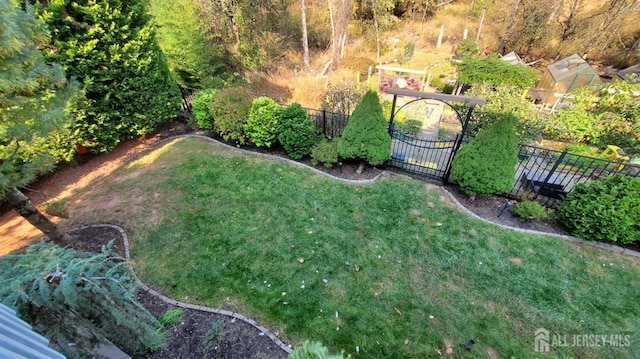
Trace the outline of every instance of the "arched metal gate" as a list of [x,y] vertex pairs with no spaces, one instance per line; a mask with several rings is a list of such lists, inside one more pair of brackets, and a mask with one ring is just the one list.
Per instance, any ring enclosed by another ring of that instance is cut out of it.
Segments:
[[[465,135],[470,117],[476,105],[486,104],[486,99],[473,97],[449,95],[445,94],[403,90],[393,88],[386,92],[393,95],[389,132],[392,138],[392,158],[387,162],[387,166],[394,167],[415,176],[447,183],[451,169],[451,162],[460,146]],[[453,140],[440,140],[420,137],[406,133],[395,126],[394,119],[398,112],[408,105],[419,100],[433,100],[443,103],[451,108],[460,122],[462,129]],[[467,110],[464,118],[451,104],[454,103],[466,104]],[[396,109],[398,96],[411,97],[415,98]]]

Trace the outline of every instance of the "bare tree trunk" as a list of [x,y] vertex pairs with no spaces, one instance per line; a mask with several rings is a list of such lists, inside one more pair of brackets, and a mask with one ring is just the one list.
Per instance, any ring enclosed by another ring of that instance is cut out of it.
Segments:
[[59,231],[55,224],[50,221],[50,220],[37,210],[31,201],[21,191],[16,188],[12,188],[5,193],[5,198],[14,208],[18,213],[34,226],[41,231],[56,244],[61,244],[64,234]]
[[486,0],[484,2],[484,6],[482,12],[480,21],[476,38],[476,43],[479,43],[480,38],[483,25],[485,17],[486,9]]
[[303,45],[305,70],[309,68],[309,61],[310,63],[309,54],[308,37],[307,30],[306,17],[305,0],[300,0],[301,6],[301,11],[302,33],[302,37]]

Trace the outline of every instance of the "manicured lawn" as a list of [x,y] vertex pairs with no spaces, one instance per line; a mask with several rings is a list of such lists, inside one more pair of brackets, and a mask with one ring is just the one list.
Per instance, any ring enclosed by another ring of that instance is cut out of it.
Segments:
[[[334,353],[342,350],[356,358],[439,358],[437,351],[453,346],[453,357],[515,357],[634,358],[640,341],[640,267],[633,260],[602,250],[574,245],[561,240],[512,232],[474,220],[442,201],[441,193],[422,182],[394,176],[370,185],[349,185],[285,163],[240,154],[194,138],[179,140],[138,160],[115,174],[108,193],[126,193],[132,198],[147,196],[150,205],[139,212],[128,214],[134,264],[141,279],[176,299],[239,310],[277,330],[285,340],[295,343],[308,339],[324,342]],[[540,327],[562,335],[583,334],[630,335],[630,347],[614,348],[554,347],[551,354],[534,353],[534,331]],[[472,338],[477,342],[470,354],[458,345]]]

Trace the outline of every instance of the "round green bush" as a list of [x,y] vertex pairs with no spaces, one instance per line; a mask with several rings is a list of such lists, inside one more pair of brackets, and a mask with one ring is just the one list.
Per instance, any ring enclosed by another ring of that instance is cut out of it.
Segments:
[[213,121],[214,119],[209,109],[209,105],[215,96],[218,91],[217,89],[206,89],[199,92],[194,96],[192,104],[193,112],[197,123],[200,128],[209,131],[213,130],[214,126]]
[[307,112],[299,103],[294,103],[280,111],[280,117],[281,131],[278,136],[278,140],[286,150],[288,155],[294,159],[300,159],[311,152],[311,148],[316,143],[315,129],[313,124],[307,116]]
[[540,219],[548,217],[548,209],[546,208],[536,201],[525,200],[515,204],[512,208],[512,212],[519,217],[524,221],[535,219]]
[[273,99],[266,97],[260,97],[253,100],[247,122],[244,126],[244,129],[248,139],[254,144],[259,147],[270,147],[276,142],[280,129],[279,116],[281,108]]
[[325,167],[330,168],[338,162],[339,158],[338,145],[340,138],[335,138],[331,141],[324,139],[322,140],[314,146],[311,151],[311,162],[315,167],[318,163],[322,163]]
[[224,88],[217,93],[209,105],[209,109],[214,119],[214,130],[218,133],[226,140],[233,140],[238,142],[238,144],[246,144],[246,138],[244,129],[251,107],[253,97],[250,91],[243,87],[233,87],[231,88]]
[[558,209],[558,220],[569,229],[573,235],[590,240],[606,240],[624,243],[629,243],[640,240],[640,178],[634,178],[621,175],[613,175],[584,184],[577,184],[573,190],[567,196]]

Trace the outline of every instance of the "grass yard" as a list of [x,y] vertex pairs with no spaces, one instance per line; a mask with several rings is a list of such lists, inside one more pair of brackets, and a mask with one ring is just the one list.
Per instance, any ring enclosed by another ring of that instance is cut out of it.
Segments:
[[[134,266],[141,279],[176,299],[241,311],[278,331],[284,339],[297,344],[306,339],[324,342],[334,353],[342,350],[356,358],[433,358],[450,346],[455,351],[451,357],[532,358],[635,358],[640,340],[640,267],[636,261],[607,251],[572,244],[561,240],[509,231],[472,219],[446,203],[438,190],[420,181],[394,176],[369,185],[352,185],[330,179],[303,168],[229,150],[197,138],[179,139],[143,156],[119,170],[89,192],[79,194],[76,207],[106,197],[109,210],[94,209],[103,221],[121,221],[130,233]],[[540,327],[561,335],[584,334],[629,335],[631,347],[552,347],[552,355],[534,353],[534,331]],[[470,354],[458,345],[473,338],[476,343]]]

